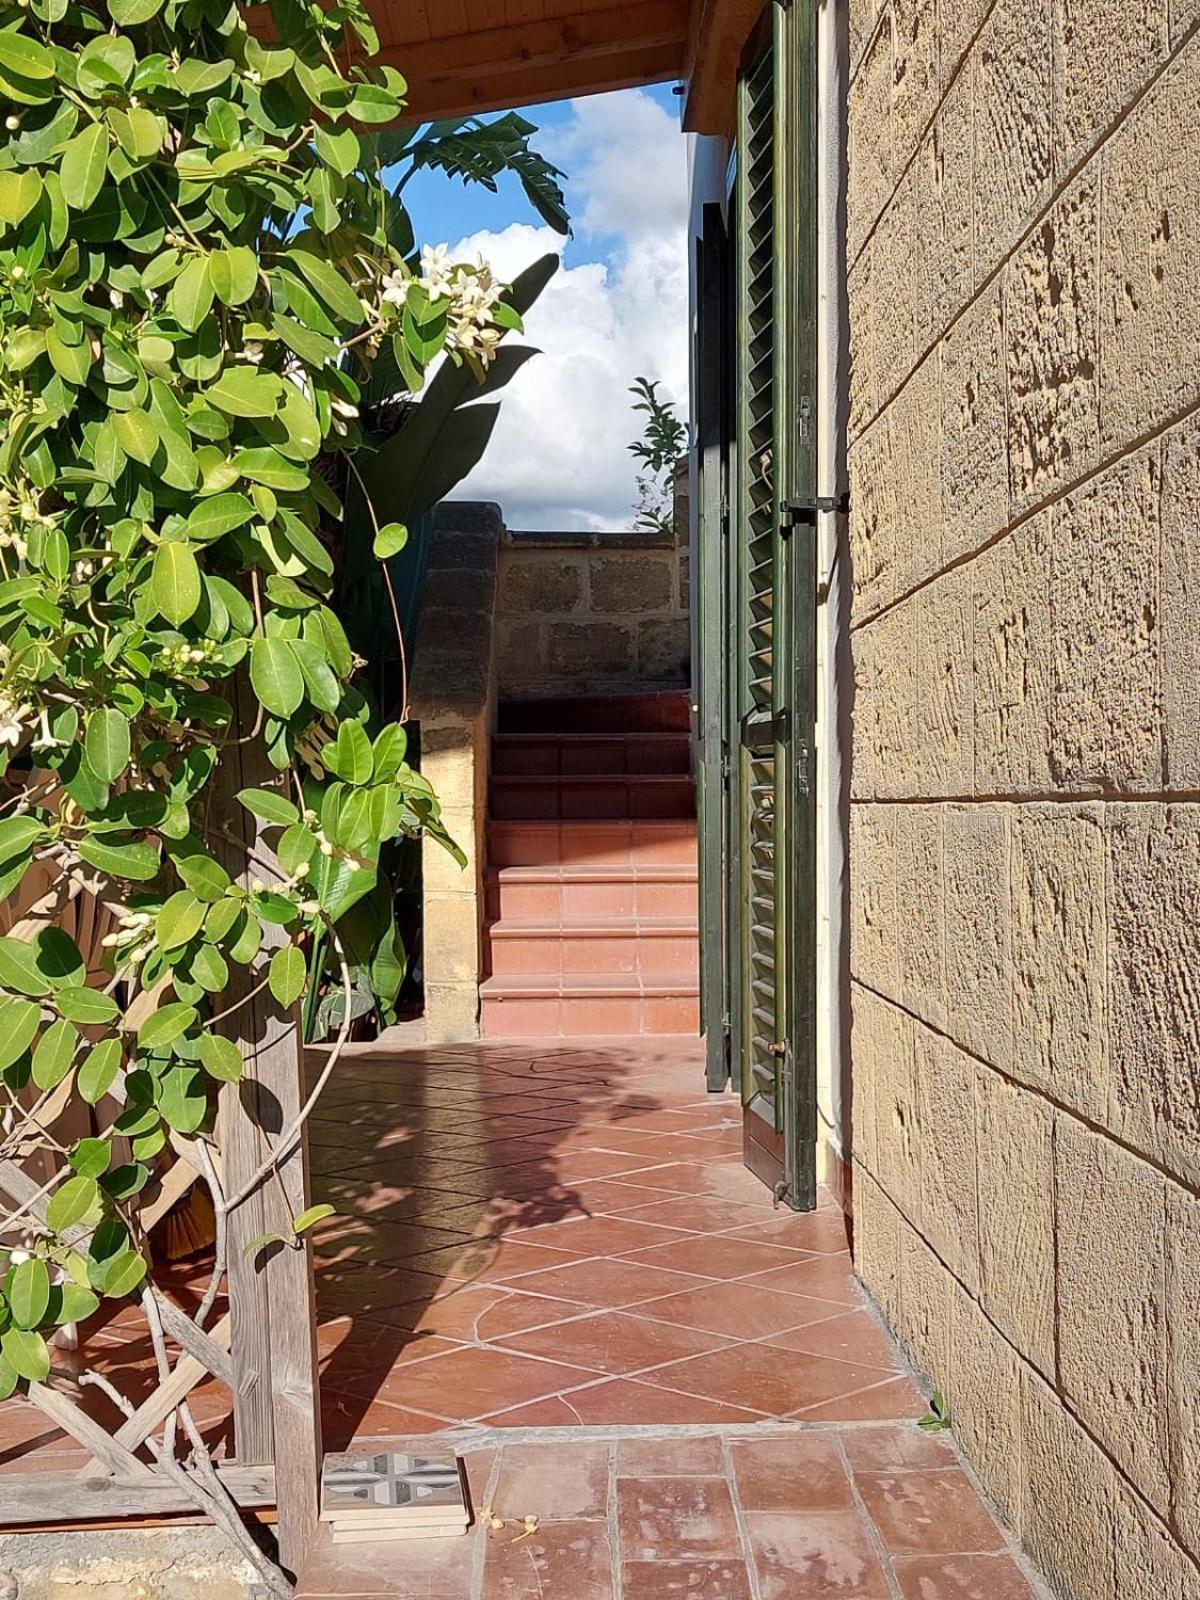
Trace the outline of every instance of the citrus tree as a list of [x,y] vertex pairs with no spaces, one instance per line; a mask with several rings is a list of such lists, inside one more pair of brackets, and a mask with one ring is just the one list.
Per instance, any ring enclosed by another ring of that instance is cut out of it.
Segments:
[[[423,830],[443,838],[436,799],[407,761],[403,727],[381,721],[355,683],[358,661],[329,602],[333,565],[320,527],[341,515],[328,457],[355,453],[361,392],[382,349],[415,392],[443,354],[483,379],[517,313],[484,269],[415,249],[402,206],[387,190],[370,130],[402,115],[405,85],[395,69],[366,66],[377,44],[359,0],[328,6],[276,0],[262,42],[227,0],[20,0],[0,6],[0,761],[0,887],[8,912],[0,955],[0,1238],[19,1244],[0,1260],[0,1399],[50,1378],[54,1330],[92,1316],[102,1299],[142,1298],[162,1370],[166,1367],[138,1205],[180,1155],[205,1176],[219,1217],[217,1269],[196,1320],[203,1324],[221,1286],[223,1221],[294,1147],[298,1126],[283,1131],[259,1174],[227,1193],[214,1134],[217,1094],[244,1074],[235,1009],[267,987],[280,1007],[294,1006],[306,982],[305,948],[373,889],[384,842]],[[174,1413],[152,1451],[239,1537],[185,1406],[178,1414],[193,1446],[186,1470],[176,1459]],[[264,781],[236,795],[242,827],[216,798],[233,751],[263,758]],[[90,896],[109,918],[102,962],[70,935],[70,910]],[[37,1154],[51,1176],[16,1201],[2,1179]],[[404,529],[372,508],[375,554],[384,560],[403,543]],[[53,1131],[64,1110],[85,1106],[91,1132],[66,1142]]]

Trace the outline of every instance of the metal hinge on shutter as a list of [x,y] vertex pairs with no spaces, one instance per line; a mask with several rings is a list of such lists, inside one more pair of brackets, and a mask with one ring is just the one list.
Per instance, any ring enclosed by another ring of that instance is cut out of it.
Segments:
[[822,512],[848,515],[850,508],[850,498],[848,492],[835,496],[817,496],[787,500],[782,508],[780,523],[780,534],[785,537],[799,526],[816,526],[817,515]]

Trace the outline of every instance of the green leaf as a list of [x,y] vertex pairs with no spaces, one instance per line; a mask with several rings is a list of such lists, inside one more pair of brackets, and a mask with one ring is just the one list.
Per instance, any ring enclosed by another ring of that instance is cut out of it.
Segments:
[[379,529],[374,538],[373,551],[377,559],[386,560],[392,558],[405,548],[408,540],[408,529],[402,524],[393,522],[385,525]]
[[118,442],[124,453],[145,466],[152,462],[160,444],[159,432],[151,416],[140,407],[115,414],[111,422]]
[[60,1020],[53,1023],[46,1029],[33,1052],[32,1075],[35,1085],[44,1092],[55,1087],[70,1071],[80,1040],[77,1028],[70,1021]]
[[66,344],[54,328],[48,328],[45,335],[46,350],[57,373],[76,388],[87,382],[92,363],[91,345],[85,341],[72,345]]
[[120,1298],[128,1295],[138,1288],[146,1276],[147,1265],[144,1259],[133,1250],[126,1250],[110,1259],[104,1267],[100,1279],[100,1289],[107,1298]]
[[94,1177],[76,1176],[68,1180],[56,1190],[47,1207],[46,1216],[47,1224],[54,1232],[62,1234],[77,1226],[98,1220],[101,1210],[101,1193]]
[[8,862],[12,857],[26,852],[45,836],[45,828],[37,818],[32,816],[12,816],[0,820],[0,861]]
[[45,1263],[39,1259],[30,1259],[15,1266],[5,1281],[5,1290],[13,1322],[20,1329],[35,1329],[40,1325],[45,1315],[50,1299],[50,1278]]
[[335,1207],[326,1203],[322,1203],[307,1208],[293,1218],[292,1225],[294,1233],[298,1236],[302,1235],[320,1222],[335,1214]]
[[177,869],[184,883],[202,900],[211,905],[224,898],[231,885],[230,875],[218,862],[207,856],[198,855],[185,858],[177,863]]
[[288,251],[288,261],[300,272],[330,311],[343,320],[354,325],[360,325],[367,319],[362,304],[345,278],[329,263],[302,249],[293,248]]
[[251,299],[258,284],[258,261],[253,251],[246,245],[215,251],[210,260],[210,276],[217,296],[226,306],[237,306],[243,304]]
[[195,1133],[204,1121],[209,1105],[199,1067],[182,1066],[171,1069],[163,1079],[157,1106],[163,1118],[175,1131],[187,1134]]
[[223,493],[201,501],[193,509],[188,517],[187,530],[189,537],[201,541],[211,541],[243,526],[254,518],[256,512],[247,497],[236,493]]
[[123,844],[115,844],[90,836],[81,841],[78,847],[79,853],[86,862],[108,875],[140,881],[149,881],[156,876],[160,866],[158,853],[152,845],[139,841]]
[[195,332],[211,312],[215,292],[208,256],[195,256],[190,259],[172,285],[168,297],[168,308],[183,328],[190,332]]
[[24,33],[6,29],[0,32],[0,65],[22,77],[37,80],[53,79],[55,72],[54,56],[45,46]]
[[73,1283],[66,1283],[51,1289],[49,1317],[55,1326],[83,1322],[93,1316],[99,1306],[98,1297],[89,1289]]
[[331,126],[321,126],[316,130],[315,141],[316,149],[322,160],[342,177],[347,177],[356,170],[361,160],[361,152],[359,139],[352,129],[336,129]]
[[239,792],[238,800],[247,810],[264,822],[286,826],[295,825],[300,819],[300,812],[294,804],[279,793],[258,788],[247,788]]
[[254,640],[251,649],[250,668],[251,684],[263,706],[274,715],[285,718],[289,717],[298,709],[304,698],[304,679],[299,665],[287,641],[276,637],[259,637]]
[[85,961],[75,941],[62,928],[51,927],[40,930],[35,940],[37,970],[54,989],[73,989],[85,983],[87,974]]
[[102,123],[97,122],[90,125],[68,142],[62,151],[59,173],[63,197],[67,205],[75,211],[87,211],[94,203],[105,180],[109,143],[108,129]]
[[38,970],[35,947],[27,942],[12,936],[2,936],[0,940],[0,987],[34,997],[44,996],[51,990],[50,981]]
[[220,1035],[206,1033],[200,1040],[200,1055],[201,1063],[210,1076],[221,1082],[235,1083],[240,1082],[244,1071],[244,1063],[241,1051],[233,1041]]
[[115,999],[98,989],[79,986],[62,988],[54,996],[55,1003],[61,1015],[69,1020],[81,1025],[102,1025],[112,1022],[121,1013]]
[[269,970],[269,984],[271,992],[282,1008],[290,1008],[304,991],[307,973],[307,963],[303,953],[296,945],[288,945],[277,950],[271,960]]
[[16,1371],[0,1347],[0,1401],[8,1400],[15,1391],[21,1377]]
[[19,224],[37,204],[43,192],[42,178],[31,169],[19,172],[9,171],[0,172],[0,220],[12,226]]
[[177,540],[168,540],[161,544],[155,554],[150,583],[150,595],[157,611],[170,623],[178,627],[193,616],[199,607],[202,596],[202,585],[199,567],[190,546]]
[[33,1382],[44,1383],[50,1372],[50,1355],[45,1341],[39,1333],[12,1327],[0,1336],[0,1353],[18,1377]]
[[201,929],[206,912],[206,905],[189,889],[183,889],[169,897],[156,918],[155,929],[159,943],[165,951],[177,950],[188,943]]
[[284,398],[284,381],[273,373],[261,372],[250,366],[235,366],[226,369],[218,380],[206,390],[205,397],[209,403],[230,415],[250,419],[274,416]]
[[198,1013],[193,1006],[173,1001],[154,1012],[138,1029],[137,1039],[140,1050],[153,1051],[172,1044],[197,1023]]
[[37,1033],[40,1020],[40,1011],[38,1006],[30,1000],[10,998],[0,1004],[0,1071],[10,1066],[30,1047]]
[[140,25],[155,17],[163,5],[163,0],[108,0],[109,11],[115,23],[122,27],[131,27]]
[[390,724],[382,730],[375,740],[373,752],[374,776],[378,782],[394,777],[404,765],[407,751],[407,734],[402,725]]
[[358,786],[368,783],[372,777],[374,765],[371,743],[360,723],[347,721],[340,725],[336,740],[325,748],[322,758],[324,765],[338,777],[347,783]]
[[106,708],[92,711],[86,719],[84,746],[86,759],[94,774],[104,783],[113,783],[125,772],[131,757],[131,733],[129,720],[118,709]]
[[80,1096],[88,1105],[94,1105],[100,1101],[116,1081],[122,1057],[122,1047],[119,1039],[111,1038],[100,1041],[88,1054],[79,1071],[76,1082]]
[[109,1170],[112,1154],[112,1146],[109,1139],[94,1137],[79,1139],[69,1157],[73,1170],[81,1176],[98,1180]]

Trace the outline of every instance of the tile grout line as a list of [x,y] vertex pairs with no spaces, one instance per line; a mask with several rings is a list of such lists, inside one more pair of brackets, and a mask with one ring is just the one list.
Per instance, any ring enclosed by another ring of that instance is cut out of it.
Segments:
[[473,1557],[471,1592],[472,1600],[484,1600],[484,1587],[488,1543],[487,1532],[480,1519],[480,1511],[494,1505],[502,1470],[504,1445],[495,1447],[494,1457],[490,1465],[485,1487],[484,1507],[475,1507],[475,1523],[478,1530]]
[[606,1504],[608,1527],[608,1539],[612,1577],[613,1600],[623,1600],[623,1555],[621,1546],[618,1481],[618,1441],[614,1439],[608,1443],[608,1479]]
[[876,1525],[860,1493],[855,1474],[840,1433],[834,1429],[834,1442],[849,1483],[851,1496],[869,1543],[875,1551],[893,1600],[904,1600],[891,1554],[887,1549]]
[[738,1530],[751,1600],[762,1600],[761,1588],[747,1519],[738,1488],[732,1453],[732,1438],[726,1435],[721,1437],[722,1460]]

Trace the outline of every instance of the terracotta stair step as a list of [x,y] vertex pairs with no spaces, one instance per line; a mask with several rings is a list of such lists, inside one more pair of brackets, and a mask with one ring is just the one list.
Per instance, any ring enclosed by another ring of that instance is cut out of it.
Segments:
[[583,728],[596,733],[667,732],[688,732],[690,725],[690,698],[687,693],[669,692],[503,702],[498,709],[497,726],[499,733],[579,733]]
[[600,975],[561,977],[551,974],[490,977],[480,988],[482,1030],[485,1037],[535,1038],[558,1037],[624,1037],[644,1035],[693,1035],[698,1032],[699,988],[696,976],[666,974],[643,980]]
[[686,733],[654,732],[620,734],[618,733],[532,733],[495,735],[492,745],[493,773],[500,776],[607,775],[662,775],[691,776],[690,738]]
[[491,785],[491,817],[495,820],[685,819],[695,815],[695,789],[690,775],[651,774],[625,775],[554,774],[542,776],[494,775]]
[[697,859],[697,831],[694,819],[636,820],[619,819],[606,821],[494,820],[488,826],[489,861],[493,867],[619,867],[627,870],[651,865],[695,867]]
[[675,977],[699,972],[698,924],[694,918],[566,920],[511,920],[494,923],[487,931],[491,973],[495,976],[560,974],[568,981],[576,975],[636,976],[650,982],[664,973]]
[[698,914],[698,874],[695,866],[641,865],[635,868],[611,867],[504,867],[487,873],[487,905],[489,922],[517,919],[592,921],[614,918],[683,918],[695,921]]

